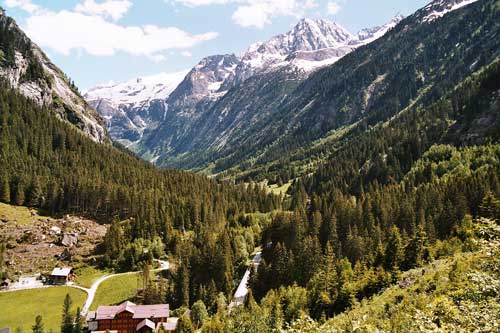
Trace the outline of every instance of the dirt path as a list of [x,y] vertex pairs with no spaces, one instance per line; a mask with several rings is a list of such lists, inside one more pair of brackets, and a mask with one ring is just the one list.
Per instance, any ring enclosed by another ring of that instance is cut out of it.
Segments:
[[[0,291],[0,293],[10,292],[14,292],[22,290],[37,289],[46,288],[69,287],[78,289],[83,291],[87,293],[87,298],[85,303],[81,311],[81,315],[86,315],[88,311],[94,300],[97,291],[100,284],[108,279],[119,276],[139,273],[139,271],[132,272],[128,272],[107,275],[100,278],[94,282],[90,288],[86,288],[75,284],[56,286],[49,286],[41,284],[34,285],[26,288],[13,289],[9,290]],[[170,269],[170,262],[156,259],[154,260],[159,263],[160,267],[151,271],[158,272]]]
[[[99,286],[103,282],[111,278],[124,275],[136,274],[138,271],[129,272],[113,274],[104,276],[95,281],[90,288],[86,288],[75,285],[70,286],[79,289],[85,291],[88,295],[85,303],[81,311],[81,315],[86,315],[89,309],[92,304]],[[152,271],[156,272],[167,270],[170,268],[170,263],[166,261],[158,260],[154,260],[160,264],[160,268],[154,270]]]

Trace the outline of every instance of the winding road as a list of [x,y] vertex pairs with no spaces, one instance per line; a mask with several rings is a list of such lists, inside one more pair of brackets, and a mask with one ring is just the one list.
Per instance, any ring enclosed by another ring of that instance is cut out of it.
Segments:
[[[113,274],[104,276],[95,281],[90,288],[86,288],[76,285],[69,286],[75,288],[85,291],[87,294],[87,298],[85,303],[81,311],[82,316],[86,315],[92,304],[96,294],[97,290],[101,283],[111,278],[124,275],[129,275],[138,273],[138,270],[133,272],[129,272]],[[155,259],[155,261],[159,263],[160,267],[151,271],[156,272],[167,270],[170,268],[170,263],[166,261]]]
[[[140,271],[134,271],[132,272],[127,272],[107,275],[99,278],[92,284],[90,288],[86,288],[78,285],[73,284],[61,285],[61,286],[75,288],[83,291],[87,293],[87,298],[85,303],[82,308],[81,313],[84,317],[87,313],[94,300],[97,290],[101,283],[111,278],[124,275],[127,275],[140,273]],[[33,289],[48,288],[56,288],[60,286],[49,286],[45,285],[41,284],[34,285],[30,287],[17,289],[5,290],[0,291],[0,293],[14,292],[16,291]],[[151,271],[158,272],[170,269],[170,262],[156,259],[154,261],[159,263],[160,267]]]
[[261,251],[258,251],[254,256],[241,281],[237,289],[229,306],[230,311],[234,307],[238,306],[244,303],[245,299],[248,294],[248,282],[250,277],[251,271],[251,265],[257,268],[261,261]]

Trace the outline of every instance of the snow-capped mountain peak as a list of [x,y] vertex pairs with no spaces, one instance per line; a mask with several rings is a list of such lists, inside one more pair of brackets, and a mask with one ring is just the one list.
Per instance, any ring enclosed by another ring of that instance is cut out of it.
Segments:
[[423,17],[422,22],[431,22],[442,17],[446,14],[450,12],[458,9],[478,1],[479,0],[436,0],[431,3],[425,7],[424,7],[423,11],[425,16]]
[[356,38],[348,32],[348,31],[336,23],[320,19],[313,20],[304,18],[299,21],[289,32],[275,36],[265,42],[256,43],[251,45],[247,51],[243,56],[254,53],[269,54],[273,54],[277,56],[287,56],[298,51],[311,51],[343,45]]
[[363,29],[358,33],[358,39],[352,44],[367,44],[385,35],[388,31],[392,29],[404,19],[404,16],[398,14],[392,19],[384,25],[371,28]]
[[104,100],[117,106],[122,105],[141,107],[147,107],[152,100],[165,100],[184,78],[189,71],[181,71],[174,73],[162,73],[150,76],[138,77],[122,83],[102,84],[92,88],[85,93],[85,98],[90,102],[98,100]]
[[311,73],[318,69],[334,63],[360,46],[379,38],[401,21],[402,17],[398,16],[383,26],[364,30],[358,35],[354,35],[336,23],[320,19],[302,19],[288,32],[275,36],[264,42],[253,43],[242,55],[238,56],[232,54],[207,56],[189,71],[136,78],[123,83],[102,85],[89,90],[85,96],[89,103],[95,107],[106,121],[110,135],[128,146],[140,141],[145,133],[169,122],[181,127],[168,132],[184,131],[182,124],[188,123],[199,117],[232,89],[255,75],[265,74],[282,69],[290,73],[295,73],[304,79]]

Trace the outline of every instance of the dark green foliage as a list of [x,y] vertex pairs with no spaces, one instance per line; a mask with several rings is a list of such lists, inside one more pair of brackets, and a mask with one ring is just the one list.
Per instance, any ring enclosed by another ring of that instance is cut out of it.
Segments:
[[78,307],[75,313],[75,325],[74,323],[73,333],[82,333],[84,332],[83,325],[83,319],[80,312],[80,308]]
[[44,71],[42,65],[38,60],[33,53],[31,41],[23,35],[19,34],[17,31],[17,27],[15,21],[11,18],[1,14],[0,19],[0,49],[2,52],[3,57],[0,57],[0,66],[5,67],[15,67],[16,63],[15,56],[18,51],[28,63],[27,69],[21,80],[30,82],[40,80],[45,77]]
[[484,116],[490,105],[471,102],[487,96],[491,102],[499,85],[490,83],[500,76],[499,62],[494,63],[467,79],[432,105],[406,112],[385,125],[367,131],[340,149],[313,174],[299,178],[290,190],[290,206],[296,212],[276,216],[271,224],[263,230],[262,242],[269,245],[263,250],[263,261],[251,283],[256,299],[261,300],[272,289],[296,283],[308,289],[308,312],[314,319],[330,317],[373,295],[399,279],[400,271],[422,266],[434,256],[450,255],[457,250],[471,248],[469,214],[495,217],[498,212],[497,199],[500,193],[500,144],[488,144],[458,149],[451,145],[435,144],[452,139],[460,141],[462,129],[448,127],[451,117],[461,118],[470,111],[469,106],[474,105],[474,113]]
[[42,318],[42,316],[38,315],[35,319],[35,324],[36,325],[32,326],[33,333],[44,333],[43,323]]
[[73,323],[73,316],[71,312],[72,301],[68,293],[65,297],[63,305],[62,319],[61,324],[61,333],[73,333],[73,328],[74,330]]
[[195,330],[189,316],[185,315],[182,315],[179,319],[177,323],[177,326],[175,332],[178,333],[191,333],[195,332]]
[[[113,147],[94,143],[69,124],[56,118],[50,110],[40,108],[30,101],[1,84],[0,89],[0,105],[8,105],[0,110],[0,118],[3,124],[0,128],[0,155],[3,162],[0,174],[0,189],[1,199],[9,199],[8,203],[37,207],[52,215],[68,213],[80,214],[107,223],[114,221],[105,238],[102,264],[123,270],[138,270],[142,262],[149,263],[169,252],[185,258],[187,269],[172,287],[176,290],[178,306],[199,299],[203,290],[211,292],[204,296],[207,305],[213,306],[216,293],[221,290],[229,296],[234,286],[236,260],[241,260],[241,254],[235,244],[235,237],[250,236],[251,242],[244,242],[246,247],[253,249],[254,241],[252,226],[242,227],[236,223],[244,213],[263,212],[279,208],[281,198],[267,194],[260,186],[235,186],[185,172],[157,169],[151,165]],[[194,231],[195,238],[183,236]]]
[[399,269],[404,258],[403,245],[400,233],[398,228],[394,226],[391,230],[390,234],[385,251],[385,255],[384,266],[387,270],[396,271]]
[[197,300],[193,305],[191,309],[191,313],[192,321],[194,325],[196,328],[200,328],[203,324],[208,318],[208,312],[206,307],[202,300]]

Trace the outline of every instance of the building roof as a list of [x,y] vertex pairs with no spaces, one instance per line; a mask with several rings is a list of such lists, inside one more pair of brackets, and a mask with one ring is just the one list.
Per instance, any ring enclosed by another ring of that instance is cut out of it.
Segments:
[[116,315],[125,311],[133,314],[134,319],[166,318],[170,317],[169,316],[169,304],[143,305],[137,305],[131,302],[127,301],[117,306],[99,306],[96,312],[95,318],[96,320],[113,319]]
[[142,328],[147,327],[151,329],[151,330],[155,330],[156,326],[154,322],[148,319],[145,319],[139,323],[136,328],[137,331],[141,330]]
[[9,333],[11,332],[10,328],[0,328],[0,333]]
[[67,267],[61,268],[55,267],[57,268],[54,268],[51,274],[51,276],[61,276],[66,277],[71,273],[73,269],[72,267]]

